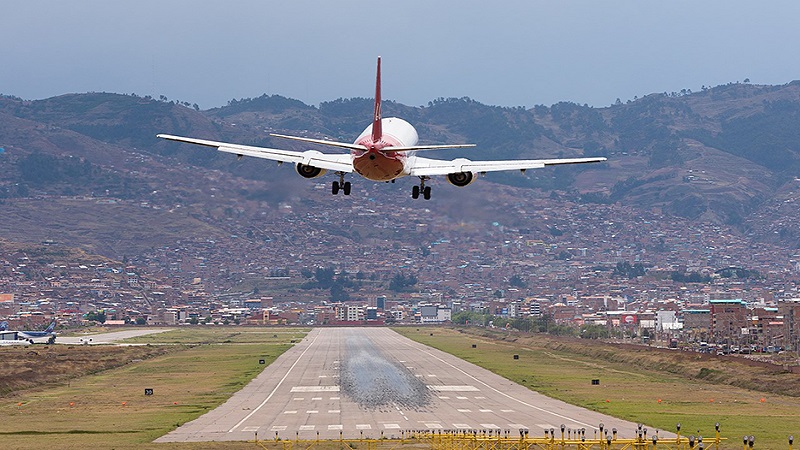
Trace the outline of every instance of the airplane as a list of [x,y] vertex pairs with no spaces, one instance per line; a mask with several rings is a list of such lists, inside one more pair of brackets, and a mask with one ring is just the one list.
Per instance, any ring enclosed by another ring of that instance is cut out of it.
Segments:
[[252,146],[164,134],[157,134],[158,138],[185,143],[214,147],[219,151],[235,154],[240,160],[244,155],[277,161],[279,165],[285,162],[293,163],[298,174],[308,179],[320,177],[330,170],[339,176],[339,180],[333,182],[331,191],[334,196],[341,191],[346,195],[351,194],[351,183],[344,180],[345,175],[354,172],[369,180],[379,182],[392,182],[404,176],[417,176],[421,183],[412,187],[412,198],[417,199],[421,195],[428,201],[431,197],[431,187],[425,184],[434,176],[443,176],[453,185],[463,187],[473,183],[479,174],[494,171],[518,170],[523,173],[528,169],[535,169],[553,165],[592,163],[606,161],[606,157],[593,157],[562,159],[475,161],[464,158],[441,160],[415,156],[418,151],[474,147],[474,144],[418,145],[418,134],[414,127],[404,120],[396,117],[383,118],[381,111],[381,58],[378,56],[373,120],[371,124],[351,143],[270,133],[272,137],[347,149],[349,153],[323,153],[317,150],[295,151]]
[[56,321],[54,319],[44,331],[17,331],[18,339],[27,341],[32,344],[35,343],[35,340],[47,338],[47,344],[52,344],[55,342],[56,336],[54,329],[56,325]]

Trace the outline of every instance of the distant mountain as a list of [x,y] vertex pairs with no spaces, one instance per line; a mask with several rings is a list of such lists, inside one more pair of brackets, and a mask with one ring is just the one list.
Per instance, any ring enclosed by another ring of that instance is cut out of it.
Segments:
[[[737,83],[690,92],[656,94],[599,109],[567,102],[527,109],[487,106],[467,98],[434,100],[422,108],[385,101],[384,116],[400,116],[415,125],[424,144],[466,142],[479,144],[475,150],[441,151],[435,157],[448,158],[463,156],[474,159],[608,156],[607,164],[490,175],[487,179],[519,188],[542,189],[548,194],[585,203],[619,203],[649,210],[656,209],[681,218],[732,225],[756,238],[796,246],[800,243],[800,213],[794,205],[800,169],[800,81],[777,87]],[[69,94],[35,102],[0,96],[0,190],[0,198],[18,201],[44,196],[106,198],[157,206],[161,212],[182,204],[196,206],[170,229],[164,224],[164,235],[190,233],[229,198],[280,202],[295,194],[285,186],[307,183],[290,170],[265,169],[266,162],[243,164],[228,155],[201,148],[161,141],[153,136],[160,132],[268,146],[301,149],[305,145],[268,137],[268,133],[277,132],[352,141],[368,123],[372,106],[370,98],[340,99],[314,106],[276,95],[231,101],[227,106],[204,111],[185,103],[109,93]],[[159,242],[108,243],[94,244],[106,255],[119,254]],[[104,235],[72,236],[73,240],[118,239],[122,230]],[[120,211],[116,228],[136,222]],[[69,207],[54,208],[50,214],[69,214]],[[210,234],[226,232],[221,229],[206,230]],[[157,222],[138,226],[159,227]],[[485,195],[480,189],[472,195]]]

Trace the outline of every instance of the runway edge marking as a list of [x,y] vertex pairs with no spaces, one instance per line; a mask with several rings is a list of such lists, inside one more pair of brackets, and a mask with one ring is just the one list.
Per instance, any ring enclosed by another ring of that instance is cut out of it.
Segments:
[[287,379],[292,370],[298,363],[309,349],[313,346],[317,339],[320,334],[319,331],[312,341],[308,346],[300,355],[279,382],[266,399],[256,408],[252,411],[233,427],[228,431],[229,433],[233,432],[246,421],[262,408],[271,398],[281,386],[283,382]]
[[[486,383],[474,376],[457,367],[441,358],[426,350],[426,346],[407,338],[405,338],[415,345],[412,346],[417,346],[418,350],[441,362],[454,369],[480,384],[481,384],[500,395],[536,410],[573,422],[591,429],[595,429],[595,427],[566,416],[536,406],[514,397],[503,392]],[[445,352],[441,352],[447,355],[453,357]],[[398,334],[398,336],[403,337]]]

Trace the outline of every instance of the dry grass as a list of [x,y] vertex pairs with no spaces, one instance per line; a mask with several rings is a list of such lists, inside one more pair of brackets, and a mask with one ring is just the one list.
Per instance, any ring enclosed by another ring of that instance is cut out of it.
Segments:
[[100,372],[164,354],[177,349],[164,346],[130,346],[126,347],[108,346],[74,346],[52,345],[47,346],[13,347],[0,347],[0,387],[0,397],[11,395],[23,390],[60,383],[86,375]]
[[[684,434],[714,436],[714,422],[721,423],[723,436],[732,440],[720,448],[729,449],[740,448],[742,434],[755,435],[758,448],[786,448],[787,435],[800,435],[800,421],[796,412],[800,409],[800,397],[764,392],[782,385],[790,392],[800,383],[797,375],[747,362],[739,362],[724,358],[698,358],[696,354],[612,345],[580,339],[563,339],[540,335],[527,335],[480,329],[459,330],[427,327],[418,331],[410,327],[396,330],[415,340],[455,355],[538,392],[570,403],[637,423],[644,423],[651,429],[674,431],[676,423],[681,423]],[[732,384],[755,385],[761,381],[760,390],[745,389]],[[591,385],[592,378],[601,380],[601,385]],[[519,359],[513,359],[512,354],[519,354]]]

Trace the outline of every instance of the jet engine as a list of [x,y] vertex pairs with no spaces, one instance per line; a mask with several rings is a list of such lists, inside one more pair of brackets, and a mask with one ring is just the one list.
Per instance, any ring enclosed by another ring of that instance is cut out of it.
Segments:
[[295,166],[295,169],[298,174],[305,178],[316,178],[321,176],[325,174],[327,170],[316,167],[308,165],[305,165],[301,163],[297,163]]
[[468,185],[475,181],[476,178],[472,172],[459,172],[447,175],[447,181],[451,184],[459,187],[463,187]]

